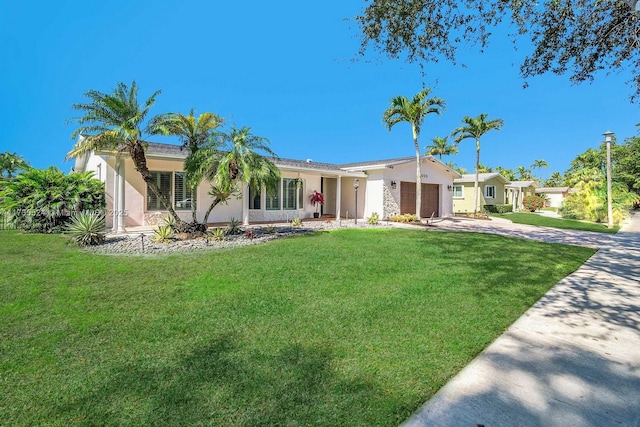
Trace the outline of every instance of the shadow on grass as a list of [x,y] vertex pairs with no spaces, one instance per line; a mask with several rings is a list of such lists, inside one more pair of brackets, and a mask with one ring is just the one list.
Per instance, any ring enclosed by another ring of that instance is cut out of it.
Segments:
[[[65,419],[91,425],[239,425],[254,426],[299,425],[367,425],[366,419],[357,419],[367,413],[366,407],[357,407],[377,400],[382,395],[374,383],[364,378],[340,379],[335,375],[332,353],[324,346],[287,345],[274,354],[252,354],[244,348],[237,336],[228,334],[220,336],[188,353],[169,366],[155,366],[153,357],[137,360],[108,372],[108,380],[89,393],[58,408],[53,416],[57,419]],[[348,399],[337,400],[335,389],[343,389]],[[346,421],[351,415],[357,418]]]

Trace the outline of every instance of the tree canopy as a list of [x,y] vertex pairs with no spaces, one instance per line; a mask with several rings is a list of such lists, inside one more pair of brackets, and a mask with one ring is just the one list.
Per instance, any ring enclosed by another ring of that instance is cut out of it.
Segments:
[[522,1],[516,0],[398,0],[371,0],[362,13],[355,18],[362,31],[361,54],[371,45],[393,59],[405,55],[408,62],[437,62],[443,59],[456,63],[458,49],[469,44],[478,45],[481,50],[488,46],[494,28],[500,26],[507,28],[515,44],[521,39],[529,39],[533,48],[521,63],[520,72],[524,78],[551,72],[558,75],[569,74],[569,80],[575,83],[593,80],[596,73],[603,70],[607,73],[627,69],[631,71],[633,84],[632,101],[640,92],[640,63],[638,35],[640,31],[640,12],[634,0],[604,0],[600,1],[568,0]]

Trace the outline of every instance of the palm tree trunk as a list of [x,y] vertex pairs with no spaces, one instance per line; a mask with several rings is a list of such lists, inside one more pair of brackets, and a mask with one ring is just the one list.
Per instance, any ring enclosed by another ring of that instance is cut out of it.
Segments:
[[203,224],[206,225],[208,221],[209,216],[211,212],[215,207],[215,206],[221,202],[221,199],[217,197],[216,197],[210,205],[206,212],[204,217],[203,220]]
[[479,196],[478,198],[479,176],[480,150],[480,142],[479,138],[476,138],[476,159],[475,170],[474,193],[474,217],[478,211],[478,202]]
[[192,219],[192,223],[197,223],[197,210],[196,212],[197,206],[197,186],[192,187],[191,200],[191,207]]
[[185,223],[177,214],[170,203],[167,200],[161,193],[148,168],[147,165],[144,149],[140,143],[137,141],[128,147],[129,154],[134,164],[135,168],[141,175],[147,185],[156,196],[162,205],[162,206],[166,208],[175,221],[176,225],[176,230],[180,230],[184,227]]
[[413,138],[415,147],[416,159],[416,218],[419,222],[421,219],[421,169],[420,152],[418,142],[418,135],[416,131],[415,126],[413,126]]

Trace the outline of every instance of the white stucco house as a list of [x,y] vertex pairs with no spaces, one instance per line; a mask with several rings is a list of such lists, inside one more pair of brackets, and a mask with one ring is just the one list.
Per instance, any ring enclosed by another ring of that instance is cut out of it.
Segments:
[[571,193],[573,189],[566,187],[543,187],[535,189],[536,194],[545,196],[545,207],[551,207],[560,208],[565,198]]
[[[227,222],[232,218],[240,220],[246,225],[255,222],[287,221],[296,218],[312,218],[316,208],[309,202],[309,195],[315,190],[324,194],[325,203],[321,208],[322,216],[337,218],[365,218],[376,212],[382,219],[401,213],[415,213],[416,170],[414,156],[401,158],[344,164],[336,164],[278,158],[271,159],[281,172],[281,181],[277,194],[271,195],[263,190],[254,193],[247,185],[242,190],[242,195],[214,208],[206,222],[210,223]],[[107,223],[114,231],[123,232],[126,227],[155,225],[167,214],[135,168],[131,159],[125,154],[103,151],[96,151],[75,159],[74,171],[91,171],[105,184],[107,203]],[[187,221],[191,221],[191,196],[184,182],[183,164],[188,152],[177,145],[149,143],[146,154],[148,166],[164,196],[173,203],[180,217]],[[453,214],[452,196],[453,180],[460,177],[458,173],[432,156],[422,156],[422,216],[426,218],[432,216],[445,217]],[[197,189],[197,219],[202,222],[212,198],[208,193],[210,185],[204,181]],[[357,179],[358,190],[354,185]]]

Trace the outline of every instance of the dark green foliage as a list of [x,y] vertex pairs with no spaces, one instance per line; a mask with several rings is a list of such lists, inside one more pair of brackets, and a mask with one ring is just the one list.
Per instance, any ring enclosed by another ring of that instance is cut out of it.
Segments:
[[105,238],[105,222],[104,213],[100,212],[79,212],[71,216],[70,222],[67,226],[67,232],[75,242],[83,246],[94,245],[104,242]]
[[513,41],[523,38],[523,45],[532,50],[521,64],[520,71],[524,78],[551,72],[560,75],[567,73],[572,82],[591,81],[599,71],[614,72],[623,69],[630,69],[634,90],[632,98],[640,93],[640,64],[637,53],[638,27],[634,1],[565,1],[547,0],[543,2],[511,0],[396,0],[372,0],[356,19],[362,30],[361,55],[370,44],[393,59],[405,54],[408,62],[431,63],[445,59],[455,63],[458,48],[465,49],[476,43],[481,51],[487,47],[490,37],[498,26],[509,32]]
[[489,213],[500,213],[498,214],[513,212],[513,206],[510,204],[501,204],[499,205],[484,205],[484,210]]
[[523,198],[523,206],[531,212],[533,212],[540,209],[544,206],[544,200],[542,197],[535,195],[530,195]]
[[0,189],[0,196],[3,211],[11,216],[14,225],[23,231],[41,233],[49,233],[62,232],[74,213],[86,211],[95,211],[103,213],[105,206],[105,192],[103,183],[93,177],[92,172],[76,173],[66,175],[55,166],[44,170],[36,169],[30,169],[23,172],[11,181],[5,182]]

